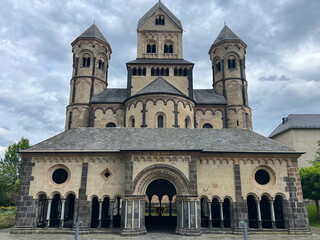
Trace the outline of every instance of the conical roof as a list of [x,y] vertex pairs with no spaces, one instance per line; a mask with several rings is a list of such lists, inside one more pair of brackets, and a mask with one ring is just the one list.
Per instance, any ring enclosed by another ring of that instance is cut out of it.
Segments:
[[77,38],[74,42],[79,39],[88,38],[94,38],[101,41],[106,43],[109,44],[105,37],[104,36],[98,28],[95,23],[94,23]]
[[221,42],[225,40],[241,40],[230,28],[225,25],[216,39],[213,44],[215,44]]
[[175,23],[178,27],[182,29],[182,25],[180,21],[165,5],[160,1],[157,3],[139,20],[137,28],[138,29],[144,25],[153,15],[158,9],[160,9]]
[[146,94],[151,93],[157,93],[172,94],[185,96],[183,93],[169,83],[164,79],[162,77],[158,77],[152,82],[144,88],[135,94],[136,95]]

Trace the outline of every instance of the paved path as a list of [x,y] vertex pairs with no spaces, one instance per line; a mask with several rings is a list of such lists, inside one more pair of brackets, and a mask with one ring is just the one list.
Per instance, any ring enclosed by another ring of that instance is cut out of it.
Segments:
[[[213,240],[232,240],[237,239],[242,240],[244,236],[240,236],[225,234],[226,235],[218,234],[204,234],[200,237],[184,237],[177,235],[166,233],[148,233],[147,235],[136,237],[122,237],[118,235],[109,234],[99,235],[101,234],[87,235],[80,235],[78,240],[127,240],[125,239],[134,240],[162,240],[160,239],[168,240],[172,239],[187,240]],[[19,235],[15,234],[10,234],[10,229],[0,229],[0,240],[63,240],[74,240],[74,235],[69,235],[39,234],[35,234],[29,235],[23,234]],[[299,240],[320,240],[320,228],[312,228],[313,235],[301,236],[283,235],[285,234],[278,235],[274,234],[270,235],[266,235],[260,234],[249,235],[249,240]]]

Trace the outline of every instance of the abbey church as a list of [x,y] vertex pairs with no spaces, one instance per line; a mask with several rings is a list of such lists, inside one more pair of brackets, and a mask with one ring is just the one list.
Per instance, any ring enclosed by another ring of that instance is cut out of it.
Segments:
[[245,55],[247,46],[226,24],[209,48],[209,59],[212,65],[212,80],[208,81],[208,89],[194,89],[193,63],[183,58],[183,24],[160,0],[137,23],[137,58],[126,63],[127,75],[127,88],[114,88],[108,85],[108,69],[111,64],[112,47],[95,24],[91,26],[72,42],[73,64],[69,103],[66,109],[65,131],[51,138],[22,151],[23,162],[16,220],[12,233],[72,233],[78,220],[83,222],[80,228],[81,234],[100,233],[117,233],[123,235],[142,235],[155,228],[171,229],[173,233],[183,235],[200,235],[204,233],[225,233],[238,234],[242,232],[240,221],[246,221],[250,233],[273,232],[292,234],[309,233],[308,215],[303,200],[297,159],[302,153],[279,144],[252,131],[252,113],[248,102]]

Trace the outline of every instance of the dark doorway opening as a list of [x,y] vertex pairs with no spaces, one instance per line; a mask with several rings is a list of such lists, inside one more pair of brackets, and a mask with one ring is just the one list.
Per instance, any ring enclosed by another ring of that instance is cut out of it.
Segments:
[[95,197],[92,199],[91,214],[91,226],[89,227],[93,228],[97,228],[99,223],[99,202],[97,197]]
[[69,194],[67,197],[65,205],[64,225],[65,228],[72,228],[74,224],[74,212],[75,198],[74,194]]
[[277,195],[274,202],[275,219],[276,221],[276,228],[282,229],[285,228],[283,212],[283,208],[282,197],[278,195]]
[[262,228],[272,228],[271,215],[271,211],[269,199],[264,195],[263,195],[260,202],[261,215],[262,223]]
[[254,197],[255,196],[249,195],[247,198],[247,204],[249,223],[249,228],[258,228],[258,218],[257,207],[257,203]]
[[145,221],[148,232],[159,231],[164,232],[174,232],[177,224],[177,219],[176,196],[176,190],[173,184],[167,180],[163,179],[157,179],[150,183],[146,191],[147,198],[146,201]]

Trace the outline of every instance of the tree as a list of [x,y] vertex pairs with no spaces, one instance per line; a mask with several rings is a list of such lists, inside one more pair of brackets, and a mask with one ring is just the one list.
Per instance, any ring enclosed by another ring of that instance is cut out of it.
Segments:
[[319,156],[316,156],[314,162],[313,160],[314,165],[316,163],[320,163],[320,141],[318,141],[318,145],[319,147],[317,151],[316,150],[316,154]]
[[22,167],[22,159],[19,153],[20,151],[29,148],[29,140],[25,138],[21,138],[20,142],[15,143],[8,147],[8,148],[5,152],[4,158],[0,160],[0,205],[8,205],[12,200],[10,196],[14,193],[16,194],[20,180],[20,175]]
[[304,198],[306,198],[314,200],[316,204],[317,214],[317,218],[320,219],[319,207],[320,193],[320,163],[315,163],[314,166],[307,167],[303,168],[300,169],[301,181],[303,194]]

